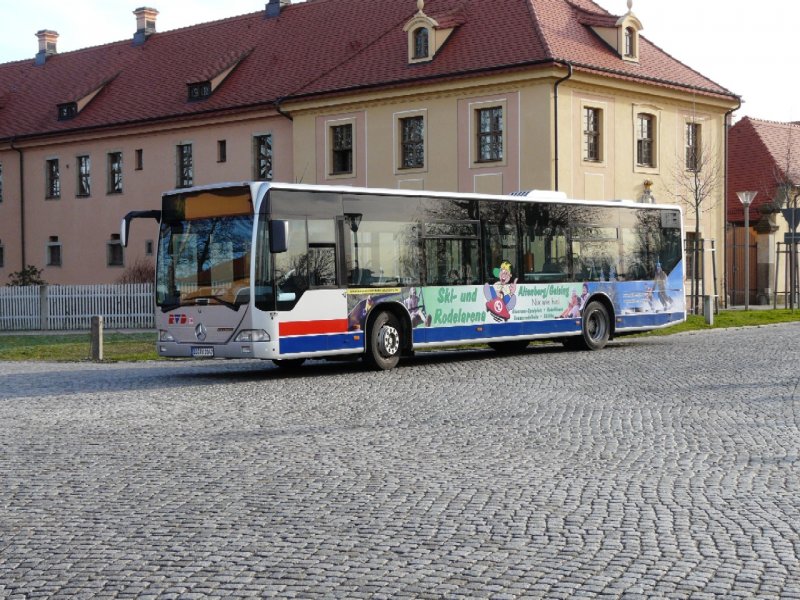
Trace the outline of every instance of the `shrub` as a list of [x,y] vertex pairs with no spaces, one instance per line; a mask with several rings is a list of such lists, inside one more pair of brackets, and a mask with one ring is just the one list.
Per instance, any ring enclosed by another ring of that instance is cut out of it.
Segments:
[[43,269],[38,268],[33,265],[28,265],[28,266],[19,271],[11,273],[9,276],[10,282],[6,285],[11,286],[34,286],[47,285],[47,282],[42,279],[41,276]]

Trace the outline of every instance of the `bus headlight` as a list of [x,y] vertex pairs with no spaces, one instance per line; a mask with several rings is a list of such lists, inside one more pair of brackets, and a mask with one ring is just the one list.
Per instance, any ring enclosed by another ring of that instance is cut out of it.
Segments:
[[159,330],[159,341],[164,342],[172,342],[176,341],[172,334],[168,333],[170,332],[166,330]]
[[266,342],[270,341],[270,336],[266,331],[262,330],[243,330],[236,336],[235,341],[238,342]]

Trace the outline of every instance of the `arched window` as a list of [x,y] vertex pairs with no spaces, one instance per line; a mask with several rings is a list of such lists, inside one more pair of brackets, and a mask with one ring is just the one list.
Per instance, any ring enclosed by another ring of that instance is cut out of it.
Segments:
[[636,33],[632,27],[625,28],[624,37],[624,55],[627,57],[636,57],[635,44],[635,37]]
[[424,27],[420,27],[414,31],[413,35],[414,45],[414,49],[413,58],[416,59],[427,58],[429,55],[429,34],[428,29]]

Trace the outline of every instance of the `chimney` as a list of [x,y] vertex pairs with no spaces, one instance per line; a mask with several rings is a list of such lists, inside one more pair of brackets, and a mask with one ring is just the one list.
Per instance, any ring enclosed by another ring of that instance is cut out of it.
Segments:
[[156,9],[148,7],[140,7],[132,12],[136,17],[136,23],[137,29],[133,39],[134,46],[143,44],[150,35],[156,32],[156,18],[159,13]]
[[36,64],[41,65],[45,64],[47,57],[57,54],[57,49],[56,42],[59,35],[56,31],[50,30],[41,30],[36,33],[39,46],[39,51],[36,56]]
[[266,18],[268,19],[275,18],[279,16],[282,8],[285,6],[291,5],[291,0],[269,0],[266,6]]

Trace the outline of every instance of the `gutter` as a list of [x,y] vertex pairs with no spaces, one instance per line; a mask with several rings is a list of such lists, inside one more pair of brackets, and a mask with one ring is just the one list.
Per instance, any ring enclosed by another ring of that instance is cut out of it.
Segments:
[[26,258],[25,221],[25,193],[24,164],[24,155],[22,150],[14,145],[16,138],[10,139],[10,148],[19,154],[20,204],[20,233],[21,255],[21,270],[25,269],[27,265]]
[[559,101],[558,89],[561,84],[571,78],[573,74],[573,65],[569,62],[556,63],[561,64],[567,67],[568,71],[567,75],[557,80],[554,84],[554,191],[559,191],[559,130],[558,115]]

